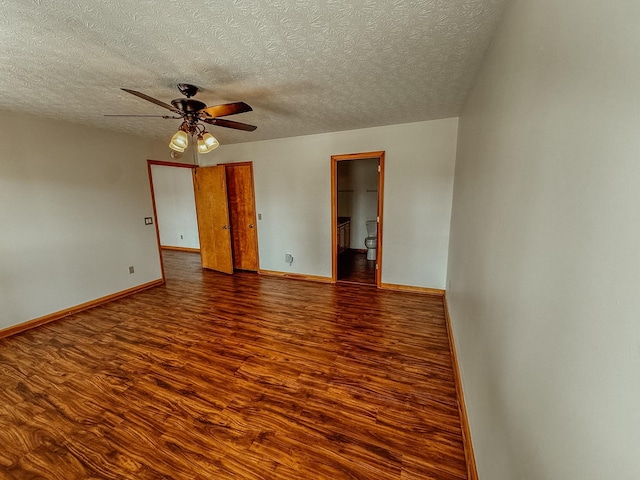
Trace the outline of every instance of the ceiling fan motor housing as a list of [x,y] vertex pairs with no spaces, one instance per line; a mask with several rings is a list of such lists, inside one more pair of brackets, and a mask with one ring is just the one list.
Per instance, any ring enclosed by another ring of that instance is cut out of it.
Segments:
[[172,100],[171,104],[175,107],[184,112],[184,116],[192,130],[199,119],[197,113],[208,106],[204,103],[190,98],[198,93],[199,89],[195,85],[184,83],[179,83],[177,86],[181,93],[188,98],[180,98]]
[[203,109],[208,107],[206,104],[197,100],[186,98],[179,98],[171,101],[172,105],[177,108],[188,114],[194,114]]

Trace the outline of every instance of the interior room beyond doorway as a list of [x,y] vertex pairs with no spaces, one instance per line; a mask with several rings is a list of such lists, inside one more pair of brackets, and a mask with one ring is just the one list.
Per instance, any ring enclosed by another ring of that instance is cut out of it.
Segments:
[[335,201],[337,240],[337,281],[372,285],[376,285],[377,241],[379,226],[378,222],[379,198],[379,169],[380,159],[376,157],[368,158],[344,159],[336,162],[336,190]]

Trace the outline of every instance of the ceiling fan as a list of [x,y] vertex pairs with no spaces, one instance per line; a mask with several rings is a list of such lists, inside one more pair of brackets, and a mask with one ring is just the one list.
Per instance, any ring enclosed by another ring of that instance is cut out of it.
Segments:
[[181,83],[176,86],[186,98],[178,98],[173,100],[168,104],[143,93],[124,88],[122,90],[171,111],[174,115],[135,115],[109,114],[104,116],[143,117],[158,117],[168,119],[182,119],[183,121],[178,130],[171,140],[169,147],[176,152],[183,152],[188,144],[188,135],[197,136],[197,148],[200,153],[208,153],[220,144],[210,133],[206,132],[205,127],[202,123],[245,131],[254,131],[257,127],[252,125],[220,118],[226,116],[252,111],[251,107],[243,102],[238,102],[216,105],[209,107],[204,103],[191,98],[197,94],[199,90],[195,85]]

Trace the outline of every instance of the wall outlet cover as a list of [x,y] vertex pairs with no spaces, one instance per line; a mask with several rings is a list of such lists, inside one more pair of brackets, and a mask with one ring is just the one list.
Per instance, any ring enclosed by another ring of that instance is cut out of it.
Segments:
[[129,266],[129,274],[133,274],[135,272],[134,267],[135,266]]

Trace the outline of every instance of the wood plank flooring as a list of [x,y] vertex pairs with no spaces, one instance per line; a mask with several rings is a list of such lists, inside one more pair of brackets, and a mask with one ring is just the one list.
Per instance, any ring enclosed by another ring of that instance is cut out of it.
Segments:
[[326,285],[241,272],[231,276],[200,270],[198,253],[164,252],[167,284],[0,341],[0,478],[85,479],[405,479],[457,480],[467,478],[454,382],[441,297],[385,291],[350,285]]
[[354,250],[347,250],[339,255],[338,262],[338,281],[366,285],[375,285],[376,279],[375,261],[370,261],[366,259],[366,253],[361,252]]

